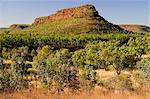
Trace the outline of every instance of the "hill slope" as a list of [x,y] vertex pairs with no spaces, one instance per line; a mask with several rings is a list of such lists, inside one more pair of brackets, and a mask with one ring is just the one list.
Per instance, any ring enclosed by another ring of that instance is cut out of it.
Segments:
[[142,25],[131,25],[128,24],[124,25],[120,25],[120,27],[126,30],[134,32],[143,33],[150,33],[150,27]]

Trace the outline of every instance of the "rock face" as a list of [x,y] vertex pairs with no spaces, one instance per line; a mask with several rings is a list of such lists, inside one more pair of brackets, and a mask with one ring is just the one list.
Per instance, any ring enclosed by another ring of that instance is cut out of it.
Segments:
[[83,6],[72,8],[65,9],[57,11],[56,13],[45,17],[37,18],[35,20],[33,24],[34,25],[44,24],[49,22],[51,20],[61,20],[69,18],[74,18],[72,17],[76,18],[80,17],[89,16],[90,17],[91,15],[91,17],[95,16],[95,17],[99,16],[99,15],[94,6],[92,5],[85,5]]
[[126,30],[134,32],[143,33],[150,33],[150,27],[141,25],[136,25],[127,24],[123,25],[120,25],[120,27]]

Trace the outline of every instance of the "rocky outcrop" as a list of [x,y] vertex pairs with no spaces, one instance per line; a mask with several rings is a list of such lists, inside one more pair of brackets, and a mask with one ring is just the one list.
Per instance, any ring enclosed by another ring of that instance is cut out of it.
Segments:
[[[125,31],[125,30],[121,28],[117,25],[115,25],[109,22],[99,15],[98,11],[96,9],[93,5],[87,4],[82,6],[71,8],[60,10],[53,14],[48,16],[37,18],[35,20],[32,25],[33,27],[36,26],[43,27],[39,29],[41,32],[48,30],[50,30],[47,32],[62,34],[73,34],[90,33],[99,33],[97,34],[106,33],[124,33]],[[46,27],[46,30],[45,29]]]

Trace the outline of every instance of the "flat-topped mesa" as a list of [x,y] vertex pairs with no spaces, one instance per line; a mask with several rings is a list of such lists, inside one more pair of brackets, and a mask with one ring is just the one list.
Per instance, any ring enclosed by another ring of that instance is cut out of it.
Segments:
[[97,17],[99,16],[98,11],[96,11],[95,7],[92,5],[87,4],[89,5],[85,5],[78,7],[70,8],[57,11],[56,13],[45,17],[36,18],[33,24],[31,25],[38,25],[47,23],[51,20],[60,20],[69,18],[73,17],[71,18],[81,18],[85,16],[88,17]]
[[124,33],[125,30],[121,28],[117,25],[115,25],[109,22],[99,15],[98,11],[96,11],[96,8],[92,5],[88,5],[90,4],[86,5],[85,5],[78,7],[71,8],[60,10],[53,14],[48,16],[37,18],[35,20],[33,24],[32,23],[33,29],[35,25],[35,27],[40,29],[41,32],[48,31],[49,33],[56,34],[54,33],[61,34],[74,34],[91,33],[95,33],[99,34],[106,33],[118,33],[116,32]]

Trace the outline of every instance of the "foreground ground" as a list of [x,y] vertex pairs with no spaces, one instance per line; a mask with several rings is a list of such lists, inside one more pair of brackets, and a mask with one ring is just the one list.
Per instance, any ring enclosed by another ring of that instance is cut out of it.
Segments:
[[105,90],[101,88],[94,88],[96,89],[90,92],[82,92],[74,94],[68,93],[64,93],[60,95],[56,94],[52,94],[48,93],[45,94],[38,91],[26,91],[15,93],[8,94],[6,95],[7,94],[2,94],[0,95],[0,99],[150,99],[150,93],[140,92],[135,92],[123,91],[125,92],[113,91]]

